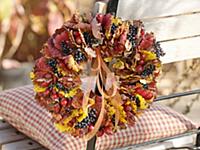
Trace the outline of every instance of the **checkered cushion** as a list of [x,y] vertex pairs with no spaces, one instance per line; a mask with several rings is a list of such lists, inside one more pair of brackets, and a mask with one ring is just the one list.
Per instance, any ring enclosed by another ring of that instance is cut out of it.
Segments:
[[[59,133],[54,127],[51,121],[51,117],[49,113],[43,108],[38,105],[34,99],[34,93],[31,86],[27,86],[13,89],[0,93],[0,115],[11,124],[19,130],[37,141],[46,147],[52,150],[86,150],[86,141],[78,138],[75,138],[67,134]],[[97,138],[96,149],[101,150],[111,149],[149,141],[182,133],[189,130],[196,128],[196,126],[189,120],[183,116],[166,107],[157,104],[153,104],[150,109],[146,111],[138,118],[136,123],[134,127],[131,127],[125,130],[118,131],[116,134],[110,136],[106,135],[100,138]]]

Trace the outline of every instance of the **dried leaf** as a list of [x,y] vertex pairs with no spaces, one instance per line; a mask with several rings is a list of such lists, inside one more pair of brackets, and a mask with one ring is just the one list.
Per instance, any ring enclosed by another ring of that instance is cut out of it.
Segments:
[[157,58],[155,53],[148,51],[143,50],[142,53],[146,55],[145,61],[153,60]]
[[94,18],[91,23],[92,28],[92,32],[95,38],[100,39],[101,39],[102,35],[100,31],[101,29],[101,24],[97,22],[96,18]]

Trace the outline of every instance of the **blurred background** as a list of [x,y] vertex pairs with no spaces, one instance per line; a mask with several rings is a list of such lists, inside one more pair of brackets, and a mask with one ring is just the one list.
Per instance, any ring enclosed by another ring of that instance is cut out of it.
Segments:
[[35,60],[40,57],[40,50],[43,44],[54,31],[57,28],[61,27],[64,21],[68,20],[75,11],[79,11],[81,13],[85,12],[86,13],[90,11],[93,5],[94,1],[92,0],[33,0],[0,0],[0,90],[16,87],[26,84],[29,84],[30,82],[28,75],[30,71]]
[[[40,50],[43,44],[47,39],[53,33],[55,29],[60,27],[64,21],[68,20],[75,11],[79,11],[81,13],[89,13],[94,4],[94,0],[0,0],[0,91],[21,86],[32,83],[29,78],[29,73],[33,66],[36,59],[40,57]],[[166,95],[171,93],[185,91],[200,87],[200,83],[199,79],[200,73],[200,59],[190,60],[167,64],[163,66],[163,73],[159,79],[158,82],[159,95]],[[199,98],[200,94],[186,97],[168,101],[162,102],[178,111],[187,115],[187,116],[195,121],[200,121],[198,116],[200,107]]]

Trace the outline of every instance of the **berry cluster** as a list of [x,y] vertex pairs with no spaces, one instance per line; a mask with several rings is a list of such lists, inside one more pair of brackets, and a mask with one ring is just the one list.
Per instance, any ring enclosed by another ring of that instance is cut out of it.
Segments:
[[[94,135],[101,136],[105,134],[111,135],[118,129],[125,129],[127,125],[132,126],[135,124],[135,117],[138,113],[148,108],[153,101],[157,94],[156,83],[156,78],[160,73],[161,65],[160,56],[164,55],[159,43],[155,39],[153,33],[145,33],[142,22],[138,20],[128,21],[123,21],[119,18],[117,18],[110,14],[103,15],[98,13],[93,19],[79,16],[75,14],[72,19],[67,22],[50,37],[42,50],[43,56],[36,61],[35,66],[30,75],[33,83],[36,94],[35,99],[52,114],[52,120],[57,128],[62,132],[70,133],[74,136],[85,137],[89,139]],[[94,75],[97,78],[93,79]]]
[[113,23],[111,27],[111,32],[110,30],[111,34],[114,34],[116,29],[117,29],[117,26]]
[[61,42],[61,46],[63,53],[66,55],[68,55],[74,50],[70,47],[68,46],[70,45],[66,45],[68,44],[64,41]]
[[155,69],[155,66],[152,64],[151,64],[148,66],[142,71],[141,76],[144,77],[151,75]]
[[86,61],[87,59],[85,55],[86,54],[82,54],[84,53],[80,51],[82,50],[78,49],[74,54],[74,58],[77,62]]
[[165,54],[162,49],[159,42],[155,42],[154,44],[156,56],[159,58],[162,56],[166,55]]
[[97,118],[96,111],[95,109],[91,109],[89,112],[88,116],[82,120],[82,121],[77,123],[77,125],[75,125],[75,128],[85,128],[89,125],[92,124],[92,125],[96,122]]
[[92,45],[98,43],[98,40],[94,38],[91,34],[92,33],[87,32],[83,32],[83,34],[86,44],[91,47]]

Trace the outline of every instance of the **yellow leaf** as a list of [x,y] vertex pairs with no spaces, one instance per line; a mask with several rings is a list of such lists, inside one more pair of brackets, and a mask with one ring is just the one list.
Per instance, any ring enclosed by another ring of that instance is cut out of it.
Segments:
[[[80,87],[78,87],[80,86],[76,87],[67,92],[61,91],[59,91],[60,94],[67,98],[74,97],[72,96],[76,95],[77,91]],[[55,90],[58,91],[58,90],[55,86]]]
[[37,92],[43,92],[47,89],[44,87],[40,87],[39,85],[35,84],[34,85],[34,91]]
[[73,118],[78,116],[79,114],[79,110],[75,109],[77,110],[73,110],[71,115],[69,117],[65,118],[64,122],[63,120],[64,125],[69,124],[67,123],[73,119]]
[[136,96],[139,100],[139,104],[138,108],[143,110],[148,108],[149,105],[146,101],[141,95],[137,94],[136,95]]
[[106,30],[105,35],[108,40],[110,36],[111,36],[110,31],[111,30]]
[[30,72],[30,74],[29,75],[31,80],[32,80],[36,77],[35,76],[34,72]]
[[77,72],[80,70],[78,63],[75,61],[72,55],[70,55],[69,58],[68,63],[68,67]]
[[135,102],[131,102],[132,110],[135,114],[137,111],[137,106]]
[[89,103],[90,105],[94,105],[95,104],[95,100],[90,98],[89,99]]
[[103,59],[105,60],[103,61],[107,62],[111,62],[112,61],[112,57],[107,57]]
[[125,66],[123,61],[122,61],[118,59],[116,62],[116,63],[113,64],[113,68],[118,69],[124,69]]
[[73,131],[73,128],[62,124],[60,123],[55,123],[54,126],[61,132],[68,132]]
[[117,25],[122,24],[122,20],[118,18],[113,18],[112,21],[113,24],[117,26]]
[[80,122],[88,116],[88,113],[87,108],[84,112],[81,110],[78,112],[82,114],[81,116],[77,118],[78,122]]
[[148,51],[144,50],[141,52],[145,55],[146,55],[145,61],[154,60],[157,58],[155,53]]
[[114,115],[116,111],[115,111],[114,107],[109,107],[108,112],[108,113],[110,116]]

